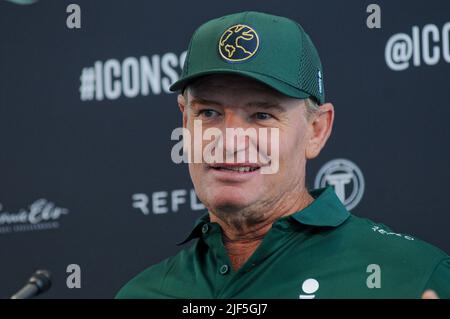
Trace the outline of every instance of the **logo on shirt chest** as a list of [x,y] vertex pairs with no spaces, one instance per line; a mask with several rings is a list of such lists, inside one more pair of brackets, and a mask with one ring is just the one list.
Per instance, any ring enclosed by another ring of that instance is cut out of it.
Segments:
[[305,280],[302,284],[301,288],[301,292],[299,296],[299,299],[313,299],[317,296],[314,294],[318,291],[319,287],[319,283],[316,279],[310,278]]

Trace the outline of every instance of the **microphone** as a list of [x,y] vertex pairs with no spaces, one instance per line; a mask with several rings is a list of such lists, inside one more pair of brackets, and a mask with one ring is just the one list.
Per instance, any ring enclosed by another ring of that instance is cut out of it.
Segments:
[[16,293],[9,299],[29,299],[37,296],[43,293],[48,290],[51,286],[51,275],[49,271],[45,270],[36,270],[30,278],[25,286]]

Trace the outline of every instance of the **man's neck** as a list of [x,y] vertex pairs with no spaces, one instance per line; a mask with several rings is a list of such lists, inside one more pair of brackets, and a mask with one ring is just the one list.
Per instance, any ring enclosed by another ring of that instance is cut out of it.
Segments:
[[[304,189],[301,195],[297,195],[296,201],[283,201],[271,208],[266,214],[262,214],[263,218],[256,223],[245,223],[245,220],[241,220],[238,224],[218,218],[217,215],[210,213],[211,222],[216,222],[222,227],[222,240],[229,256],[234,270],[239,269],[250,257],[255,251],[271,228],[273,223],[280,218],[291,214],[303,209],[314,201],[313,197]],[[247,212],[243,215],[251,215],[251,213]],[[287,206],[288,202],[292,203]]]

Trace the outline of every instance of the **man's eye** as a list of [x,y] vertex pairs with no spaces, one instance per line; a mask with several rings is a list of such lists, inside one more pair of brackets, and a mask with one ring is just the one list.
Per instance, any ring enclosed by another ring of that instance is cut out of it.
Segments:
[[267,120],[272,118],[272,115],[271,115],[267,113],[261,112],[259,112],[255,114],[255,118],[258,120]]
[[211,109],[203,109],[205,110],[200,110],[198,113],[198,115],[200,115],[206,118],[211,118],[219,115],[220,114],[216,111]]

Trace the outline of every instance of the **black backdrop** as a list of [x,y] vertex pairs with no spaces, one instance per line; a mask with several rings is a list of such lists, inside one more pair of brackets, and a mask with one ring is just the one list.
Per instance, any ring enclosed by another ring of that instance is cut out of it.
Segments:
[[[111,298],[132,275],[180,250],[175,244],[185,237],[195,219],[204,212],[190,196],[192,187],[186,166],[173,164],[170,154],[174,141],[169,140],[172,130],[181,125],[181,117],[176,104],[176,95],[167,93],[165,87],[178,76],[190,36],[197,26],[209,19],[237,11],[256,10],[289,17],[301,23],[315,42],[323,61],[326,99],[334,104],[336,112],[335,126],[327,146],[318,158],[308,164],[307,184],[312,189],[318,173],[325,164],[336,159],[346,159],[357,165],[364,179],[364,190],[360,189],[361,201],[353,204],[352,213],[390,225],[395,231],[414,235],[450,252],[449,183],[450,56],[449,43],[450,1],[378,1],[381,11],[381,28],[369,29],[366,24],[368,1],[178,1],[38,1],[31,5],[19,5],[0,0],[0,297],[6,298],[22,285],[34,269],[47,268],[54,274],[54,287],[44,296],[56,298]],[[400,47],[391,52],[411,55],[409,66],[399,72],[388,66],[385,51],[389,39],[397,33],[407,33],[419,50],[409,54],[410,48]],[[424,36],[440,55],[429,65],[423,54],[423,29],[438,30],[438,40]],[[68,29],[66,7],[75,2],[81,9],[81,29]],[[75,263],[81,267],[81,288],[68,289],[66,267]],[[148,198],[147,210],[139,208]],[[176,198],[187,201],[177,206]],[[413,36],[418,29],[419,40]]]

